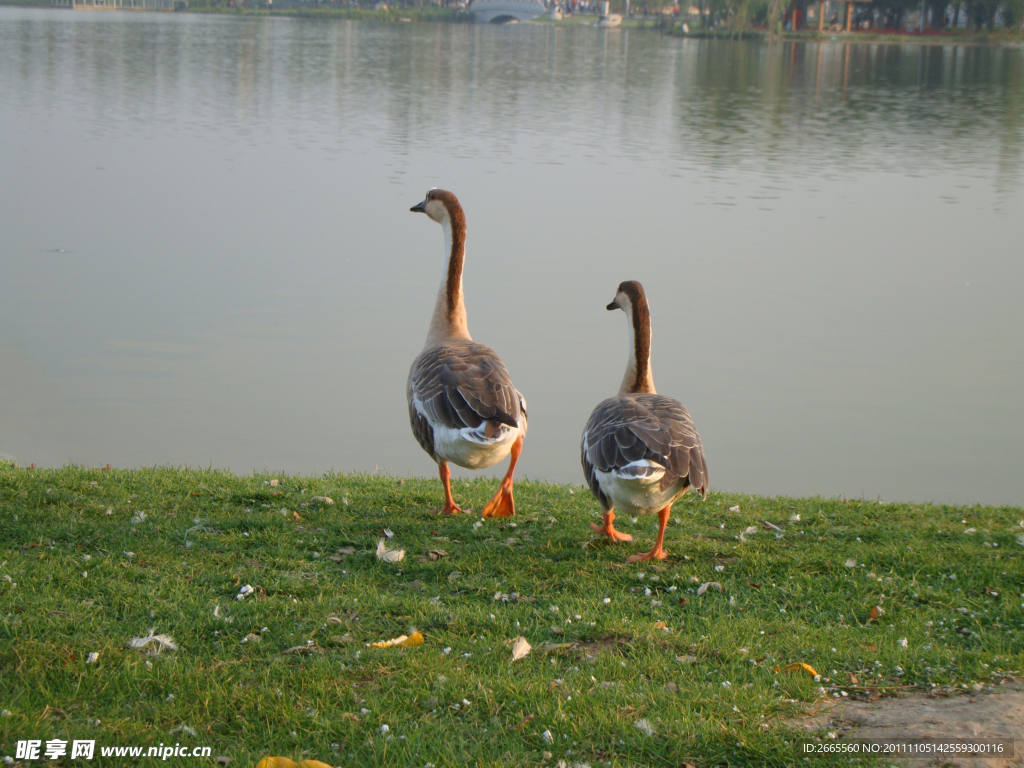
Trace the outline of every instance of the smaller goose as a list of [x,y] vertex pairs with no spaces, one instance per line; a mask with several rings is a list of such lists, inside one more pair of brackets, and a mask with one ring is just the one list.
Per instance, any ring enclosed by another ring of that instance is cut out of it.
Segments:
[[632,541],[632,536],[614,530],[615,508],[630,514],[659,514],[659,530],[655,546],[650,552],[629,556],[627,562],[666,558],[663,540],[672,504],[692,487],[705,498],[708,490],[708,477],[705,459],[699,436],[685,407],[674,399],[656,394],[650,367],[651,330],[649,308],[642,285],[634,280],[619,284],[614,301],[606,306],[608,310],[622,309],[627,316],[629,328],[629,357],[618,395],[601,402],[592,412],[582,436],[581,459],[587,483],[604,511],[603,525],[591,524],[595,532],[605,534],[613,541]]
[[446,498],[442,513],[453,514],[460,512],[451,494],[449,462],[471,469],[486,468],[499,462],[512,453],[508,470],[498,490],[482,511],[482,517],[514,516],[513,475],[527,429],[526,402],[513,385],[503,361],[493,350],[472,340],[468,330],[462,282],[466,232],[465,214],[455,194],[434,188],[410,211],[423,213],[443,227],[446,264],[424,348],[411,367],[407,387],[410,420],[415,437],[421,446],[438,464]]

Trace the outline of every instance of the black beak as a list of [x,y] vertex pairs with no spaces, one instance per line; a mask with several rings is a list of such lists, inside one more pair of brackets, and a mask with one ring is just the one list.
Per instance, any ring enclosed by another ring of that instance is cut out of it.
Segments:
[[609,310],[614,310],[619,309],[618,305],[614,300],[613,302],[607,305],[606,309]]
[[418,204],[410,208],[410,212],[420,212],[425,213],[425,209],[427,202],[426,198],[425,200]]

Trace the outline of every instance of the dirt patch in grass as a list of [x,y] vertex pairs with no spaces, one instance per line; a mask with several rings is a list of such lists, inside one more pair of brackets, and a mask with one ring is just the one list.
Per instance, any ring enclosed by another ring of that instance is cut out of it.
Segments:
[[853,701],[846,699],[822,702],[801,719],[789,722],[790,726],[809,731],[834,730],[845,741],[868,739],[905,741],[912,739],[957,738],[970,739],[1018,739],[1013,757],[975,758],[944,757],[933,760],[912,759],[892,760],[891,763],[922,768],[935,765],[945,768],[1024,768],[1024,745],[1020,738],[1024,733],[1024,683],[1016,681],[998,687],[994,693],[958,694],[945,696],[916,693],[871,701]]
[[611,634],[594,640],[589,642],[579,643],[577,647],[585,653],[589,655],[595,655],[601,651],[605,651],[614,653],[629,645],[632,640],[631,636],[618,634]]

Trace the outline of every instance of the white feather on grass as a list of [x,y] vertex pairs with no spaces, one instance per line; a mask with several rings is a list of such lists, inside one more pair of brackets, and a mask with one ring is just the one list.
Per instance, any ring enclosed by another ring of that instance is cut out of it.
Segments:
[[399,562],[405,557],[405,549],[395,550],[387,549],[384,538],[379,540],[376,551],[376,555],[377,559],[386,562]]
[[[133,649],[144,650],[154,655],[158,655],[165,649],[175,651],[179,649],[172,636],[161,634],[154,634],[155,628],[151,628],[147,636],[139,638],[132,638],[127,646]],[[151,645],[155,647],[150,648]]]

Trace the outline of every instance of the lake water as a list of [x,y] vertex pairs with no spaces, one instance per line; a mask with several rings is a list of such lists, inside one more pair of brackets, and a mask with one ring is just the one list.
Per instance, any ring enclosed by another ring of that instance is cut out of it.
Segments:
[[1012,48],[682,41],[649,30],[413,24],[0,8],[0,452],[25,464],[183,465],[312,473],[333,470],[436,475],[408,428],[404,389],[409,364],[422,346],[443,260],[440,228],[408,210],[433,185],[458,193],[470,223],[465,281],[471,333],[503,356],[530,405],[530,428],[520,468],[530,478],[580,483],[579,434],[593,405],[616,391],[627,357],[625,317],[604,310],[622,279],[644,282],[653,308],[653,372],[658,390],[686,403],[704,440],[713,488],[755,493],[1024,504],[1024,49]]

